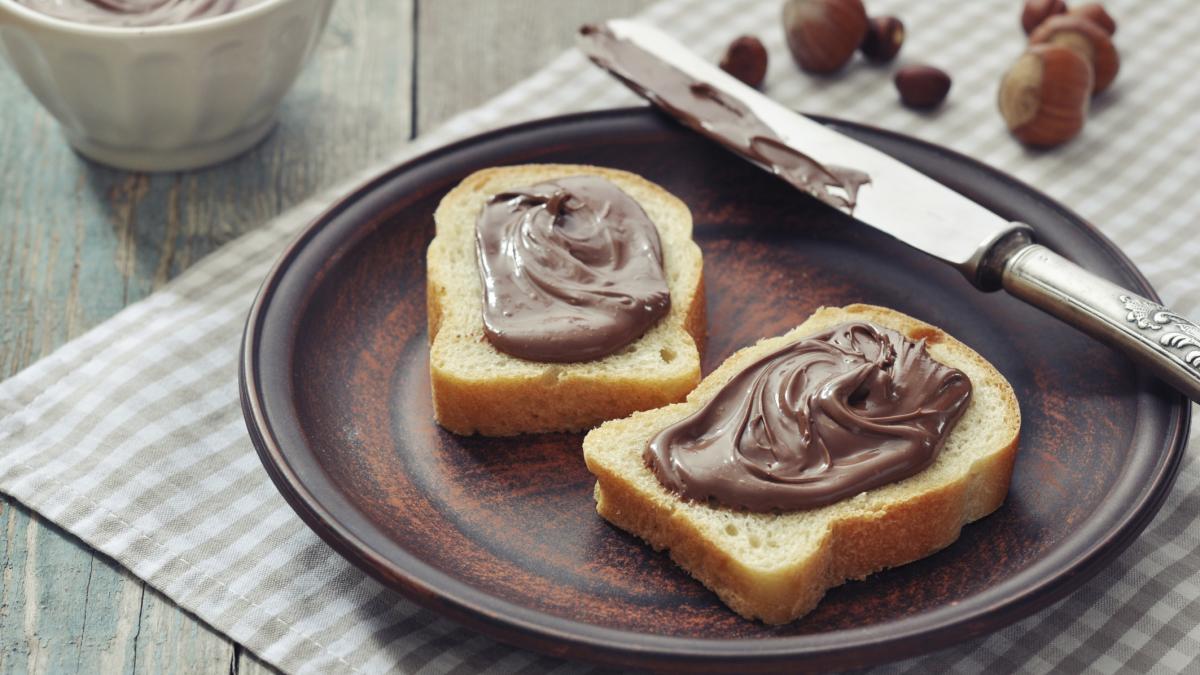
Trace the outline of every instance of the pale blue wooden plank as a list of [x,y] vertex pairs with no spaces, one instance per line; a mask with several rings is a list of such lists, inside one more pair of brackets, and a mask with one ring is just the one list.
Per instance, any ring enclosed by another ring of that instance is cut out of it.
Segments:
[[[0,98],[5,110],[0,132],[0,378],[7,377],[155,289],[211,251],[406,141],[411,133],[411,1],[359,0],[338,3],[315,57],[283,104],[278,127],[262,145],[245,155],[212,169],[182,174],[143,175],[109,169],[84,160],[68,149],[54,122],[29,95],[8,65],[0,62]],[[235,647],[100,555],[5,499],[0,504],[2,599],[0,603],[0,672],[175,672],[226,673],[237,667]]]
[[54,673],[92,671],[103,663],[106,672],[122,672],[132,660],[134,644],[127,628],[136,622],[136,613],[126,621],[115,620],[121,613],[123,596],[132,590],[140,596],[140,583],[125,584],[110,582],[110,578],[120,579],[121,572],[114,564],[101,557],[83,554],[87,551],[77,540],[53,526],[21,509],[6,504],[0,523],[3,527],[3,583],[0,592],[0,672]]

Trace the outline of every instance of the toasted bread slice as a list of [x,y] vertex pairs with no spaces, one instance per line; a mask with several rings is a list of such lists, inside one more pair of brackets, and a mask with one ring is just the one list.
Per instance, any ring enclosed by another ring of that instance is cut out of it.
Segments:
[[[438,424],[455,433],[503,436],[529,432],[586,430],[603,421],[682,400],[700,379],[700,352],[705,324],[701,249],[693,242],[691,213],[680,200],[658,186],[632,173],[593,166],[544,164],[491,168],[470,175],[443,198],[435,214],[436,236],[428,248],[427,299],[430,344],[430,368],[435,414]],[[670,311],[638,340],[617,353],[597,360],[579,363],[542,363],[517,358],[498,351],[483,335],[481,285],[477,269],[475,235],[476,220],[487,199],[498,192],[580,174],[601,176],[613,182],[640,204],[659,231],[671,301]]]
[[[962,525],[985,516],[1000,506],[1007,492],[1018,442],[1020,414],[1014,391],[1001,374],[980,355],[937,328],[890,309],[853,304],[844,308],[823,308],[784,336],[767,339],[734,354],[700,384],[686,401],[605,423],[587,435],[583,445],[586,464],[597,479],[595,495],[600,516],[645,540],[657,550],[669,549],[671,557],[740,615],[774,624],[790,622],[814,608],[828,589],[850,580],[924,557],[956,540]],[[916,339],[925,339],[932,358],[965,372],[973,384],[972,398],[933,465],[918,474],[821,508],[776,514],[747,512],[687,501],[663,487],[643,461],[643,450],[656,432],[696,411],[743,367],[792,341],[850,321],[868,321]]]

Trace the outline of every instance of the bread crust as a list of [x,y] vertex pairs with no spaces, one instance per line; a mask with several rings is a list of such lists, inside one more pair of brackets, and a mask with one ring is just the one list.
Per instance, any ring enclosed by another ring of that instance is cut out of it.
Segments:
[[[705,303],[701,252],[692,239],[692,216],[684,203],[656,184],[629,172],[584,165],[538,164],[485,169],[471,174],[444,197],[435,213],[436,235],[427,252],[427,310],[430,346],[430,375],[436,421],[444,428],[462,435],[508,436],[523,433],[586,430],[603,421],[683,400],[700,379],[700,355],[705,337]],[[488,196],[504,190],[580,174],[605,176],[641,203],[659,230],[673,306],[662,320],[621,353],[586,363],[540,363],[511,357],[496,350],[484,337],[481,316],[481,290],[475,266],[474,221]]]
[[[709,376],[685,402],[604,424],[589,434],[584,441],[585,461],[597,480],[595,492],[598,513],[618,527],[639,536],[657,550],[669,550],[671,557],[740,615],[772,624],[787,623],[812,610],[830,587],[930,555],[956,540],[963,526],[998,509],[1007,493],[1019,438],[1020,413],[1015,394],[1006,380],[982,357],[941,330],[892,310],[862,304],[837,309],[822,308],[796,330],[738,352]],[[895,329],[911,337],[928,339],[931,355],[949,365],[969,370],[975,392],[964,418],[998,425],[984,446],[958,451],[972,440],[954,436],[967,432],[960,421],[946,442],[955,441],[955,457],[940,456],[932,467],[912,477],[800,515],[753,514],[687,502],[662,487],[639,457],[651,434],[700,407],[742,366],[786,342],[850,320],[866,320]],[[756,531],[760,537],[805,537],[812,541],[787,558],[772,560],[731,543],[730,527]],[[727,534],[708,521],[720,516]],[[990,406],[983,414],[976,406]]]

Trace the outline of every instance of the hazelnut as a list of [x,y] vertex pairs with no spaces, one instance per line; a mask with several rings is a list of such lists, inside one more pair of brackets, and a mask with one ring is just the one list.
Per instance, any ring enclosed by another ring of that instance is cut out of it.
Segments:
[[1101,27],[1110,37],[1114,35],[1117,29],[1116,22],[1101,4],[1093,2],[1083,4],[1070,9],[1068,14],[1080,16],[1089,20]]
[[869,60],[876,63],[884,63],[892,61],[901,49],[905,36],[905,29],[903,24],[898,18],[890,16],[869,18],[868,29],[860,48],[865,57]]
[[766,74],[768,61],[768,53],[759,39],[752,36],[741,36],[730,44],[719,64],[720,68],[751,87],[758,87],[762,82]]
[[1049,17],[1068,12],[1067,7],[1064,0],[1026,0],[1021,17],[1021,24],[1025,33],[1029,34]]
[[1030,35],[1030,44],[1054,44],[1067,47],[1077,52],[1092,65],[1094,71],[1093,86],[1093,93],[1099,93],[1105,90],[1115,78],[1119,69],[1119,56],[1109,36],[1104,29],[1091,21],[1080,16],[1067,14],[1050,17]]
[[998,101],[1000,111],[1011,133],[1025,144],[1036,146],[1053,146],[1071,139],[1083,128],[1088,110],[1093,77],[1092,69],[1085,59],[1072,49],[1055,44],[1040,44],[1032,47],[1019,58],[1004,76],[1000,86]]
[[835,72],[847,64],[862,42],[867,30],[867,15],[861,0],[787,0],[783,9],[783,22],[787,44],[794,58],[801,68],[809,72],[822,74]]
[[951,79],[948,74],[937,68],[926,65],[908,65],[898,70],[894,77],[894,83],[904,104],[909,107],[919,109],[928,109],[938,106],[945,98],[951,86]]

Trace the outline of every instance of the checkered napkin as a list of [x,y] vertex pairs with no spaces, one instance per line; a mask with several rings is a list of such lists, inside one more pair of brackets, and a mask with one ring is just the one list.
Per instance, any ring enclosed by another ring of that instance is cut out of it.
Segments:
[[[214,627],[283,670],[316,672],[446,671],[535,672],[578,667],[493,642],[402,600],[344,561],[302,523],[272,486],[249,441],[238,402],[236,359],[245,314],[270,264],[301,227],[362,175],[219,250],[165,287],[0,386],[0,488],[108,555]],[[1054,152],[1027,152],[1006,134],[995,107],[999,76],[1023,49],[1016,0],[869,0],[875,13],[895,13],[911,27],[902,58],[944,65],[956,78],[948,103],[934,114],[916,114],[897,105],[886,68],[854,67],[838,78],[812,78],[798,73],[783,48],[778,1],[709,2],[666,0],[643,15],[713,60],[732,37],[746,32],[762,36],[773,58],[765,91],[791,106],[896,130],[951,147],[1036,185],[1094,222],[1138,263],[1171,307],[1200,317],[1200,245],[1195,236],[1200,202],[1200,79],[1200,4],[1191,0],[1110,0],[1124,63],[1115,87],[1096,101],[1083,136]],[[990,636],[883,670],[939,671],[1184,670],[1200,653],[1200,537],[1189,526],[1200,513],[1200,467],[1189,457],[1163,510],[1142,536],[1101,574],[1058,605]],[[389,164],[464,135],[527,117],[629,104],[634,98],[575,53],[567,53],[509,92],[402,149]]]

